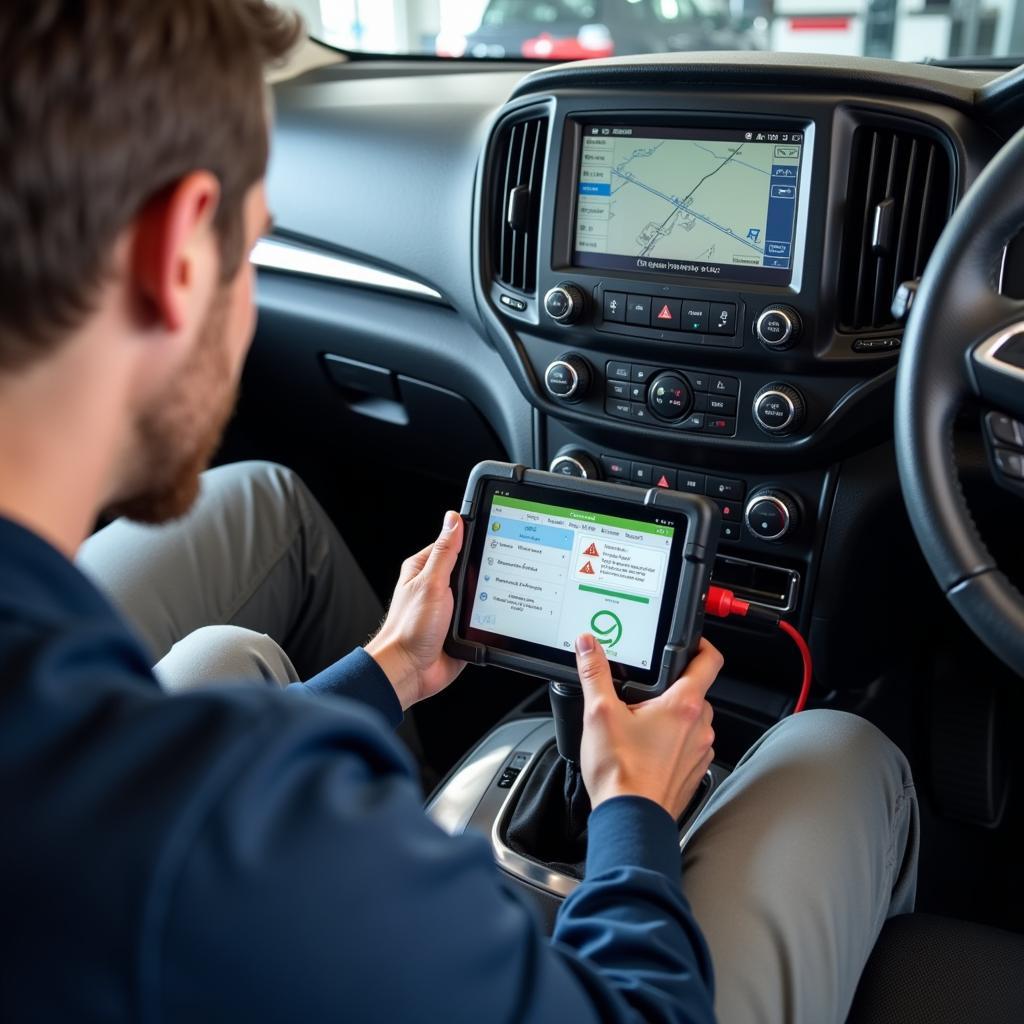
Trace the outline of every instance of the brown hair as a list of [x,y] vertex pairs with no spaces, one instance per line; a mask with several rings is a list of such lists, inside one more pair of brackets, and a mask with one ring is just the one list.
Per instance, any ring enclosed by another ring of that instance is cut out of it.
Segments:
[[265,173],[268,147],[263,69],[280,58],[298,41],[302,22],[261,0],[2,0],[0,7],[0,369],[22,367],[54,349],[88,315],[109,265],[115,241],[145,205],[193,170],[207,169],[220,180],[221,198],[216,217],[224,280],[234,277],[243,256],[243,204],[246,193]]

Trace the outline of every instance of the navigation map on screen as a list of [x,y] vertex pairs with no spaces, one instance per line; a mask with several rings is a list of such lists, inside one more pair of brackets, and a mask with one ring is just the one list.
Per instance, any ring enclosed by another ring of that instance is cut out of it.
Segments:
[[588,125],[583,134],[576,214],[576,262],[581,265],[615,269],[755,278],[764,271],[789,273],[792,263],[800,165],[804,142],[803,132],[626,128]]

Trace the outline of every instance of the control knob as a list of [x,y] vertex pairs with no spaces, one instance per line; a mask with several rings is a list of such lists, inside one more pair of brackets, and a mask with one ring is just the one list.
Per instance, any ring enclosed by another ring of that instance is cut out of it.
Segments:
[[544,296],[544,308],[548,315],[557,322],[564,325],[568,325],[578,322],[582,317],[585,307],[586,300],[583,291],[574,284],[563,282],[550,289]]
[[590,367],[586,360],[580,356],[571,354],[564,354],[549,364],[545,371],[544,378],[545,389],[552,398],[565,402],[576,402],[584,397],[589,387],[591,376]]
[[600,470],[594,459],[587,453],[577,449],[565,449],[556,454],[549,467],[550,472],[565,476],[595,480],[600,479]]
[[782,305],[774,305],[765,308],[755,321],[755,334],[762,345],[771,350],[782,350],[790,348],[796,344],[802,329],[802,323],[798,312],[790,306]]
[[670,371],[659,374],[649,385],[647,400],[649,409],[659,419],[670,422],[682,421],[690,412],[693,404],[693,395],[688,381],[678,373]]
[[794,432],[802,425],[806,410],[806,405],[800,392],[793,386],[779,382],[764,385],[755,395],[752,407],[753,417],[758,427],[768,434],[779,436]]
[[752,535],[763,541],[779,541],[796,529],[799,521],[799,507],[795,499],[781,490],[770,488],[762,488],[751,494],[745,507],[744,519],[747,528]]

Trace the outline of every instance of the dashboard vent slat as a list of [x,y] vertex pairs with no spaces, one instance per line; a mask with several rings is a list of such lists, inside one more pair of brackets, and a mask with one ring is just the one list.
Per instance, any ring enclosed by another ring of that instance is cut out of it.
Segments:
[[937,138],[910,125],[861,125],[854,131],[838,285],[838,314],[840,330],[852,332],[890,330],[898,326],[891,315],[892,298],[900,284],[921,274],[950,215],[953,201],[953,172],[949,155]]
[[537,242],[547,129],[547,117],[533,117],[528,119],[504,124],[499,130],[493,154],[494,180],[489,218],[492,235],[492,265],[497,278],[508,287],[530,294],[536,292]]

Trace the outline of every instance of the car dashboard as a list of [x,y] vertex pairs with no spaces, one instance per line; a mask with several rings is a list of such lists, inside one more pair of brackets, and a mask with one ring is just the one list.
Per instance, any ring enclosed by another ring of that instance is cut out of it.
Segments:
[[[854,59],[755,53],[718,53],[619,58],[540,68],[397,63],[388,72],[360,62],[323,68],[277,86],[275,146],[269,181],[277,252],[259,261],[261,324],[251,370],[290,390],[312,437],[378,436],[452,492],[476,458],[500,456],[561,473],[705,493],[718,503],[723,518],[715,580],[789,617],[810,636],[819,676],[833,693],[861,690],[881,672],[887,645],[875,613],[881,596],[872,582],[895,566],[909,579],[920,569],[899,501],[890,427],[902,321],[892,310],[900,286],[917,278],[956,203],[1022,117],[1015,75]],[[792,690],[764,680],[792,676],[791,652],[772,638],[748,644],[735,626],[711,629],[728,656],[717,700],[762,727],[792,706]],[[1011,241],[1001,272],[1009,285],[1022,277],[1017,247]],[[281,345],[294,365],[281,377]]]

